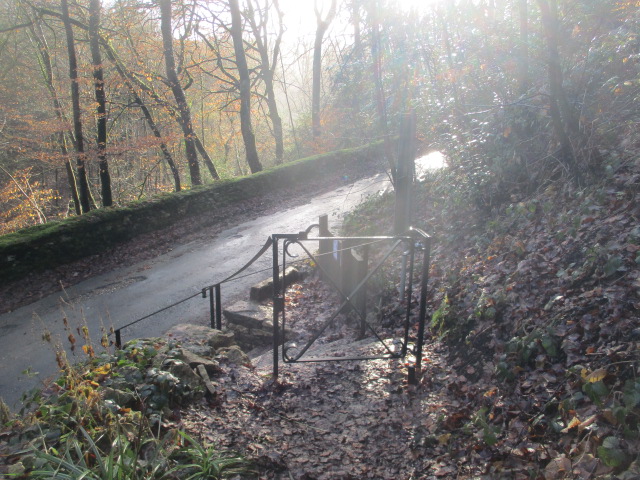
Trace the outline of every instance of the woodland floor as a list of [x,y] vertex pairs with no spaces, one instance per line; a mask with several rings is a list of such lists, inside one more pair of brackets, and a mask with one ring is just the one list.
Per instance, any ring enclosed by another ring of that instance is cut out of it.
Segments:
[[[254,463],[257,474],[245,478],[276,479],[524,479],[547,480],[575,479],[632,480],[640,478],[640,347],[640,206],[635,198],[640,188],[640,165],[625,165],[605,181],[586,189],[559,183],[507,205],[501,211],[481,212],[450,207],[451,190],[443,183],[424,184],[415,197],[419,227],[436,233],[430,272],[429,303],[430,325],[423,354],[423,374],[417,386],[407,384],[407,366],[397,359],[281,365],[278,382],[272,381],[270,353],[244,366],[227,365],[213,381],[220,387],[214,399],[199,401],[179,410],[165,427],[182,429],[204,442],[241,453]],[[338,302],[335,293],[313,275],[287,291],[288,324],[307,336]],[[319,355],[379,354],[382,346],[372,338],[357,340],[353,326],[339,317],[320,342]],[[390,228],[379,219],[391,219],[392,204],[370,204],[360,211],[356,221],[385,233]],[[397,320],[398,301],[390,301],[382,311],[379,333],[382,339],[399,338],[402,322]],[[415,324],[409,338],[415,339]]]
[[[450,479],[640,479],[640,355],[640,207],[635,198],[640,185],[639,165],[622,168],[604,183],[584,190],[570,185],[556,185],[482,218],[472,211],[447,210],[446,191],[440,198],[437,188],[427,188],[415,200],[425,227],[438,231],[432,261],[429,299],[431,324],[424,353],[424,374],[418,386],[407,385],[406,367],[396,360],[286,365],[281,367],[280,383],[269,383],[270,363],[231,372],[225,377],[226,393],[215,405],[194,405],[183,413],[183,427],[214,444],[240,451],[261,465],[261,478],[332,479]],[[322,314],[314,298],[323,287],[315,284],[290,292],[294,329],[310,330],[312,319]],[[328,350],[343,349],[343,354],[380,352],[380,347],[369,338],[345,347],[350,327],[344,326],[329,334]],[[392,216],[382,204],[360,212],[358,221],[366,226]],[[387,326],[385,338],[398,337],[393,325]],[[329,295],[319,305],[336,305]],[[377,223],[380,231],[387,231],[388,226]]]
[[[473,451],[449,459],[451,432],[460,427],[465,417],[459,415],[468,387],[466,379],[453,373],[444,354],[447,350],[435,340],[426,344],[424,377],[418,385],[408,385],[407,367],[402,359],[286,364],[281,363],[278,381],[272,382],[272,353],[268,352],[252,361],[252,365],[229,369],[218,381],[224,393],[213,402],[193,405],[182,412],[181,425],[190,433],[223,449],[241,452],[253,461],[261,478],[286,479],[350,479],[469,478],[484,471],[488,459]],[[338,297],[330,287],[315,277],[291,287],[287,296],[287,317],[293,331],[313,332],[320,319],[339,304]],[[341,315],[336,322],[307,354],[309,358],[317,356],[379,356],[387,351],[374,337],[357,340],[358,331]],[[388,347],[394,348],[393,339],[402,339],[403,327],[388,325],[379,331]]]

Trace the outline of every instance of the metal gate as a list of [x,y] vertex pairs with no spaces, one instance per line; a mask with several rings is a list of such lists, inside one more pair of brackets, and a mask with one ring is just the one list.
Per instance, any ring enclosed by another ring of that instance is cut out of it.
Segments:
[[[416,357],[415,366],[410,367],[409,379],[415,378],[415,369],[420,372],[426,315],[426,302],[429,274],[431,237],[418,228],[410,228],[405,236],[335,237],[330,235],[324,224],[310,226],[306,231],[295,234],[273,234],[271,238],[273,257],[273,376],[277,379],[280,359],[285,363],[364,360],[391,358],[404,358],[409,351],[409,332],[415,321],[411,322],[414,267],[416,256],[422,256],[422,270],[420,278],[420,292],[417,340],[411,352]],[[291,354],[292,347],[287,345],[287,320],[285,304],[286,281],[281,272],[285,272],[288,259],[296,257],[291,251],[293,245],[299,246],[318,267],[324,279],[335,287],[342,299],[342,303],[329,318],[323,321],[319,328],[304,345]],[[384,341],[367,319],[366,302],[361,302],[368,283],[390,258],[395,253],[400,251],[403,259],[402,276],[404,304],[403,336],[398,350]],[[384,353],[379,355],[359,356],[331,356],[309,357],[308,353],[310,348],[345,309],[355,313],[360,323],[360,332],[362,336],[368,329],[384,347]],[[355,249],[363,250],[360,268],[361,273],[356,282],[341,282],[332,270],[336,262],[340,263],[346,254]],[[370,270],[368,250],[371,245],[383,246],[377,257],[377,261]],[[310,237],[308,233],[315,228],[320,228],[320,237]],[[314,254],[309,244],[318,244],[319,252]]]

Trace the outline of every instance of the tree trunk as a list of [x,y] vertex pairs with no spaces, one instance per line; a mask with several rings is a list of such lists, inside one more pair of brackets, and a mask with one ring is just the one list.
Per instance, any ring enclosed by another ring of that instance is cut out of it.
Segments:
[[241,106],[240,110],[241,130],[245,146],[246,155],[246,159],[252,173],[260,172],[263,168],[259,160],[251,119],[251,87],[249,73],[244,48],[244,44],[242,36],[242,23],[238,0],[229,0],[232,20],[231,32],[234,48],[236,64],[238,69],[240,98]]
[[[42,66],[42,73],[52,101],[56,118],[61,125],[67,123],[62,106],[58,97],[54,84],[52,62],[45,36],[39,22],[34,22],[30,29],[32,36],[38,47]],[[76,215],[82,215],[74,171],[70,161],[66,138],[64,129],[58,133],[58,141],[64,160],[64,164],[71,196],[72,198]],[[73,134],[69,133],[69,137],[73,138]]]
[[369,17],[372,31],[371,48],[372,63],[375,91],[375,102],[381,134],[383,138],[383,145],[385,154],[390,170],[392,183],[395,183],[396,171],[391,144],[387,117],[386,102],[382,77],[382,47],[380,35],[380,26],[377,0],[374,0],[369,6]]
[[174,188],[176,192],[181,191],[181,184],[179,172],[172,157],[152,116],[151,113],[142,100],[134,91],[130,86],[130,90],[134,95],[134,100],[140,107],[151,130],[155,137],[161,140],[160,148],[167,163],[172,173],[174,181]]
[[280,48],[281,40],[284,33],[284,26],[282,20],[282,14],[279,7],[278,0],[274,0],[273,7],[278,15],[279,32],[274,44],[272,59],[269,58],[267,35],[266,27],[267,23],[264,19],[259,27],[256,21],[255,14],[252,2],[248,3],[249,22],[253,31],[256,41],[256,45],[260,58],[261,75],[265,85],[265,93],[269,115],[273,128],[273,134],[275,143],[276,157],[276,163],[281,165],[284,155],[284,149],[282,121],[278,111],[274,85],[274,73],[277,65]]
[[211,159],[198,136],[194,135],[194,139],[196,147],[198,151],[201,155],[205,164],[211,175],[214,180],[219,180],[220,178],[218,173]]
[[185,143],[185,149],[192,185],[201,185],[202,183],[195,142],[195,133],[192,122],[191,114],[184,91],[179,81],[176,69],[173,47],[173,41],[171,21],[171,0],[159,0],[161,15],[161,30],[167,79],[169,83],[178,108],[179,116],[179,122],[182,129]]
[[97,124],[97,149],[98,155],[99,173],[101,185],[102,206],[107,207],[112,206],[113,202],[112,197],[111,182],[106,152],[107,132],[106,95],[104,87],[104,80],[100,47],[100,38],[99,34],[100,22],[101,4],[100,0],[90,0],[89,34],[93,68],[94,85],[96,102]]
[[92,202],[91,202],[86,170],[82,128],[79,87],[77,65],[74,36],[69,14],[68,4],[67,0],[61,0],[62,19],[65,29],[69,63],[69,72],[71,87],[71,93],[73,112],[73,119],[76,156],[77,177],[78,181],[79,197],[82,213],[90,212]]
[[579,143],[579,130],[577,122],[577,118],[567,100],[563,85],[563,76],[558,46],[559,42],[557,7],[555,0],[538,0],[548,49],[548,70],[550,94],[550,112],[555,132],[560,144],[560,160],[567,170],[579,183],[581,179],[581,175],[577,167],[576,152],[572,143],[572,138]]
[[325,19],[322,19],[321,13],[318,8],[316,2],[314,5],[317,25],[314,44],[313,70],[312,93],[312,131],[314,140],[318,139],[321,134],[320,107],[321,82],[322,70],[322,44],[323,38],[336,12],[336,0],[332,0],[330,8]]
[[[281,83],[287,105],[288,114],[295,146],[298,156],[300,156],[300,147],[297,136],[296,132],[295,123],[293,118],[291,105],[290,101],[287,87],[287,83],[285,79]],[[281,68],[284,74],[285,70],[282,55],[280,57]]]
[[269,116],[271,120],[273,128],[273,133],[275,142],[276,164],[282,164],[284,157],[284,144],[282,120],[278,113],[277,104],[273,83],[273,76],[271,73],[271,85],[266,88],[267,103],[269,111]]
[[518,0],[518,6],[520,26],[520,42],[518,68],[518,91],[520,95],[524,95],[529,90],[529,66],[528,29],[528,0]]

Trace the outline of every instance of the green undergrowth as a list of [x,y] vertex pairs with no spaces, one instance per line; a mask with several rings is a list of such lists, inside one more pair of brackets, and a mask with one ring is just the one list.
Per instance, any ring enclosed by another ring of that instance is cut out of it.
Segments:
[[19,416],[11,414],[1,401],[3,430],[2,455],[6,462],[0,462],[3,478],[132,480],[153,479],[179,480],[216,479],[252,475],[252,466],[245,458],[232,452],[222,450],[209,443],[204,443],[181,430],[177,410],[204,396],[201,382],[190,381],[195,375],[190,367],[181,360],[181,351],[178,346],[161,339],[129,341],[121,350],[109,351],[105,345],[99,354],[88,340],[82,347],[87,360],[77,364],[68,363],[64,350],[57,347],[56,358],[62,373],[56,381],[45,389],[36,389],[23,395],[23,408]]

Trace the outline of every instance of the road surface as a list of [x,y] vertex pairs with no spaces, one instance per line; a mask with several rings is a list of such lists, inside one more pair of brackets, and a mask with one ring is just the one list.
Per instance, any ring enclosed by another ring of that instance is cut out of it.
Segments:
[[[386,174],[380,174],[310,198],[306,204],[240,224],[224,231],[207,242],[199,241],[175,247],[170,253],[92,278],[36,302],[0,316],[0,396],[14,410],[20,409],[22,393],[40,385],[46,379],[56,375],[55,344],[69,347],[68,334],[64,326],[65,317],[71,331],[78,340],[75,356],[68,351],[71,360],[85,358],[80,348],[83,344],[78,331],[86,324],[92,337],[96,351],[102,350],[99,343],[101,329],[118,328],[175,302],[197,293],[204,287],[218,282],[237,270],[253,256],[272,233],[296,233],[317,222],[318,215],[329,214],[330,229],[338,227],[344,215],[368,196],[387,188]],[[208,324],[210,300],[197,297],[123,330],[123,343],[133,338],[160,336],[173,325],[186,322]],[[247,296],[249,286],[270,276],[271,256],[269,251],[249,271],[266,270],[260,274],[222,285],[222,304]],[[52,341],[43,340],[44,332],[49,332]]]

